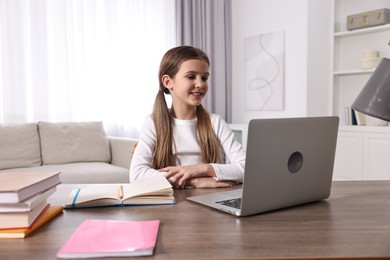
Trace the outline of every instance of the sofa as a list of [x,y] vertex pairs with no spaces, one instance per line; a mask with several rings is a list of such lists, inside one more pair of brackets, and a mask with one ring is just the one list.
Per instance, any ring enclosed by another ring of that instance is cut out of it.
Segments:
[[132,151],[138,139],[107,136],[102,123],[103,122],[63,122],[59,123],[45,122],[31,123],[8,125],[0,125],[0,174],[3,172],[15,172],[15,178],[18,172],[31,172],[31,174],[38,172],[57,171],[61,172],[60,177],[62,183],[129,183],[129,170]]

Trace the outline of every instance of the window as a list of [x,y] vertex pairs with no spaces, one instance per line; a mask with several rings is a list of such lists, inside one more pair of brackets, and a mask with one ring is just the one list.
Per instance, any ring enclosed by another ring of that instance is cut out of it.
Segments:
[[0,112],[0,123],[17,123],[43,121],[84,121],[94,120],[103,121],[109,133],[113,135],[137,137],[144,116],[152,111],[152,105],[158,89],[158,67],[162,56],[167,50],[175,45],[175,11],[174,0],[44,0],[34,1],[12,0],[0,0],[1,15]]

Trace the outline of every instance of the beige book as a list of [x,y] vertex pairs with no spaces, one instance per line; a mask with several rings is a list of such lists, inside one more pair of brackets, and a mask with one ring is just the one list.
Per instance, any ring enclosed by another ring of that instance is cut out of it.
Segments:
[[32,233],[44,224],[62,212],[63,208],[62,206],[54,206],[50,205],[46,210],[44,210],[42,214],[35,220],[31,226],[27,228],[5,229],[0,229],[0,238],[22,238],[26,237]]
[[32,210],[28,212],[13,212],[1,213],[0,216],[0,229],[21,228],[26,228],[31,226],[32,224],[38,217],[48,206],[48,204],[46,200],[42,202],[41,202],[37,207]]
[[354,111],[357,123],[357,125],[366,125],[366,122],[365,115],[355,110]]
[[72,190],[66,202],[65,208],[83,208],[94,207],[117,206],[148,205],[175,204],[175,201],[173,195],[173,189],[170,183],[167,181],[165,177],[160,177],[158,178],[142,181],[133,182],[128,184],[88,184]]
[[59,176],[60,172],[49,172],[43,173],[19,172],[21,173],[13,172],[2,172],[0,175],[0,203],[18,203],[23,201],[33,196],[49,189],[59,184],[60,184],[60,177]]
[[0,215],[1,213],[18,212],[27,212],[31,211],[38,206],[44,201],[47,201],[48,197],[53,194],[56,190],[56,187],[53,187],[49,189],[30,198],[23,201],[24,202],[16,203],[0,203]]

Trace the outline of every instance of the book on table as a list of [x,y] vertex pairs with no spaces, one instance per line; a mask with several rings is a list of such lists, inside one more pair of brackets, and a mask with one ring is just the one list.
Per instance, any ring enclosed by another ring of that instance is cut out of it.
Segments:
[[60,184],[60,178],[59,176],[60,172],[33,173],[28,173],[2,172],[0,175],[0,203],[18,203],[23,201],[33,196]]
[[160,222],[159,220],[137,221],[102,220],[87,219],[78,227],[57,254],[57,258],[82,258],[105,257],[143,256],[153,255],[156,246]]
[[65,208],[81,208],[96,207],[119,206],[150,205],[173,204],[175,203],[172,186],[165,177],[160,177],[143,181],[134,182],[127,184],[90,184],[72,190],[66,203]]
[[47,198],[51,195],[56,191],[56,186],[34,196],[19,203],[0,203],[0,215],[1,213],[14,212],[25,212],[30,211],[35,208],[39,205],[44,201],[47,201]]
[[0,238],[24,238],[31,234],[32,233],[44,224],[59,214],[63,211],[63,207],[61,206],[55,206],[51,205],[45,210],[44,210],[42,214],[38,216],[38,218],[34,221],[30,227],[26,228],[18,228],[4,229],[0,229]]
[[47,209],[49,205],[46,200],[42,202],[36,207],[30,211],[24,212],[2,212],[0,215],[0,229],[21,228],[26,228],[30,227],[35,220],[41,215],[43,211]]

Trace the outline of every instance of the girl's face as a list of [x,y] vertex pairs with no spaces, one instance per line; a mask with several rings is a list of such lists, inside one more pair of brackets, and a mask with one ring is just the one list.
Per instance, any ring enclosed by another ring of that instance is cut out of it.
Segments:
[[179,70],[176,75],[172,78],[165,74],[162,79],[165,87],[168,88],[172,97],[172,101],[174,109],[177,113],[179,109],[184,112],[190,110],[195,111],[196,106],[200,105],[202,101],[208,90],[209,65],[203,60],[192,59],[190,60],[184,61],[181,65]]

